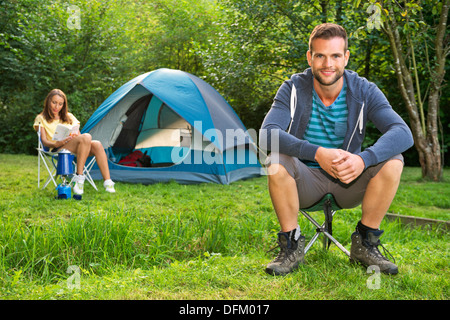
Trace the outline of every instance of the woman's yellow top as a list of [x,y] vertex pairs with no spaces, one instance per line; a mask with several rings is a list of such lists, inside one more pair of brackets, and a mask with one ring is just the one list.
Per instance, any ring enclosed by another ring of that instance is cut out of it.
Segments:
[[72,120],[72,124],[66,123],[61,122],[61,120],[54,120],[50,123],[46,121],[42,114],[37,115],[35,119],[33,127],[36,131],[39,127],[39,123],[45,129],[47,140],[51,141],[55,133],[57,125],[60,124],[64,124],[70,126],[70,127],[81,123],[69,112],[68,115],[71,120]]

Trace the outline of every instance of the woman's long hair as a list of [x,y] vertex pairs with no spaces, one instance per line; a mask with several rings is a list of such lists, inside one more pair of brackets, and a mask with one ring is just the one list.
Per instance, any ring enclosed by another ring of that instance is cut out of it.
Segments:
[[49,106],[51,98],[56,95],[57,95],[64,99],[64,103],[62,108],[59,113],[60,121],[63,123],[67,123],[72,124],[72,120],[71,119],[68,115],[68,104],[66,96],[62,90],[58,89],[52,89],[48,94],[44,102],[44,108],[42,114],[46,121],[50,123],[54,120],[53,115],[50,111],[50,106]]

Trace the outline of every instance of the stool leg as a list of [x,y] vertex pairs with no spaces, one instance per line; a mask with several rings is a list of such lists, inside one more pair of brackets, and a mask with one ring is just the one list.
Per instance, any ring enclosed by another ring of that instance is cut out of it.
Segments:
[[320,232],[316,232],[316,233],[306,246],[304,252],[305,250],[305,254],[307,253],[310,248],[314,243],[317,239],[320,234]]
[[344,247],[331,235],[328,232],[324,231],[324,235],[336,245],[340,249],[348,256],[350,257],[350,252]]
[[[323,212],[324,211],[325,219],[324,221],[325,229],[331,236],[332,234],[332,224],[333,216],[335,212],[332,209],[332,205],[329,199],[324,202]],[[331,243],[330,239],[328,237],[324,237],[323,246],[324,244],[324,249],[329,248],[329,247]]]
[[305,250],[305,255],[307,252],[317,239],[324,227],[324,225],[319,225],[319,223],[312,218],[307,212],[300,210],[303,215],[312,223],[313,223],[315,227],[316,225],[317,231],[316,233],[306,246],[304,252]]
[[[317,239],[321,232],[322,233],[324,234],[324,239],[328,239],[333,242],[336,246],[348,256],[350,257],[350,255],[349,251],[338,242],[325,228],[325,226],[326,222],[325,222],[321,225],[310,216],[309,214],[302,210],[299,211],[311,222],[316,226],[317,230],[316,234],[315,234],[311,240],[305,248],[305,255],[307,252],[313,244]],[[332,211],[332,215],[334,215],[335,211]]]

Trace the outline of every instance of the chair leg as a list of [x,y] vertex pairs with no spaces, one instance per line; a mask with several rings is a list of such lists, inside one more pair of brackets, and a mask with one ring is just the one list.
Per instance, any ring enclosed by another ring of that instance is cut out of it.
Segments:
[[55,170],[53,170],[49,175],[49,176],[44,185],[42,188],[43,189],[45,189],[51,181],[55,185],[55,189],[57,187],[56,178],[57,180],[57,175],[54,175]]
[[303,215],[316,227],[316,232],[315,234],[306,246],[305,249],[305,255],[307,252],[317,239],[319,236],[323,231],[325,226],[325,222],[321,225],[316,221],[306,212],[302,210],[300,210]]
[[305,254],[307,253],[310,248],[314,243],[316,241],[320,234],[320,232],[316,232],[316,233],[309,242],[306,246],[304,252],[305,250]]
[[350,252],[343,246],[331,235],[328,232],[324,231],[324,235],[330,240],[349,257],[350,257]]
[[[327,240],[332,241],[341,251],[343,251],[347,256],[351,257],[349,251],[338,242],[326,229],[326,227],[327,221],[326,221],[321,225],[310,216],[309,214],[302,210],[300,210],[303,215],[311,222],[316,226],[316,233],[308,244],[305,248],[305,255],[307,252],[317,239],[321,232],[322,233],[324,234],[324,243],[325,245]],[[335,213],[336,212],[331,210],[331,216],[335,215]],[[324,248],[326,248],[326,244],[325,246]]]
[[[331,236],[332,234],[332,224],[333,216],[335,212],[332,209],[331,201],[328,198],[324,203],[323,210],[325,217],[324,223],[325,229]],[[331,243],[331,241],[328,237],[324,237],[323,241],[324,249],[329,247]]]
[[[42,157],[43,162],[49,174],[49,177],[42,188],[43,189],[45,189],[50,182],[51,180],[55,186],[56,187],[57,187],[57,183],[56,183],[54,175],[55,170],[54,168],[51,172],[49,167],[43,154],[39,152],[39,156]],[[38,173],[39,176],[38,181],[40,181],[40,173]],[[38,187],[40,183],[41,182],[38,182]],[[39,162],[39,166],[40,168],[40,164]]]
[[[39,154],[38,155],[38,190],[40,187],[40,154]],[[38,154],[39,152],[38,150]]]
[[[92,157],[91,161],[86,165],[84,166],[83,171],[84,176],[85,174],[86,179],[97,192],[98,190],[98,189],[95,183],[90,174],[90,170],[91,170],[96,161],[95,157]],[[72,184],[73,180],[74,177],[73,176],[69,184]],[[76,162],[74,161],[73,163],[76,168]]]
[[90,170],[91,170],[96,161],[95,157],[94,156],[86,167],[85,165],[84,172],[85,174],[87,179],[92,186],[97,192],[98,190],[95,183],[94,182],[90,174]]

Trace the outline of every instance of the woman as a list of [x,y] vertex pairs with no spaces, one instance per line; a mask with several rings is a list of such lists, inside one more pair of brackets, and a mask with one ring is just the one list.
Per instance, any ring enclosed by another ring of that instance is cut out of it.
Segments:
[[88,156],[95,156],[99,168],[104,180],[104,187],[107,192],[115,193],[114,182],[110,179],[110,175],[107,161],[107,157],[102,145],[99,141],[93,140],[89,133],[80,134],[79,130],[65,139],[58,141],[52,140],[58,124],[63,124],[73,126],[81,124],[68,110],[68,105],[66,96],[60,89],[53,89],[47,96],[44,102],[44,109],[36,118],[33,125],[36,131],[41,127],[41,138],[43,145],[55,151],[63,147],[77,156],[77,161],[76,174],[73,180],[75,184],[73,188],[74,194],[80,195],[83,194],[83,189],[85,178],[83,172],[85,163]]

